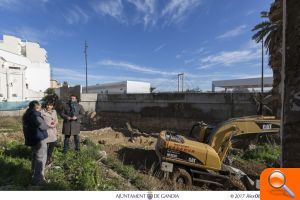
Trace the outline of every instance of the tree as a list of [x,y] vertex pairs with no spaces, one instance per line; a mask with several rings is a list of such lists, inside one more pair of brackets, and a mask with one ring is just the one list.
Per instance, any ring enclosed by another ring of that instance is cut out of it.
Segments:
[[264,41],[264,45],[269,55],[269,65],[272,69],[273,73],[273,87],[272,91],[273,105],[273,112],[278,118],[280,115],[281,99],[279,87],[281,80],[281,70],[282,54],[281,56],[282,42],[282,0],[274,0],[276,1],[272,4],[269,12],[261,12],[261,17],[265,20],[258,24],[251,30],[257,33],[255,33],[252,38],[254,40],[258,43]]
[[64,81],[62,85],[63,86],[68,87],[69,85],[70,84],[66,81]]
[[47,102],[53,102],[56,106],[59,98],[57,94],[56,94],[54,89],[52,88],[48,88],[45,92],[46,95],[43,97],[42,101]]
[[299,39],[300,31],[300,11],[300,0],[286,0],[286,9],[287,15],[285,34],[285,42],[283,52],[285,64],[283,66],[283,85],[284,91],[283,96],[282,119],[282,128],[281,132],[282,138],[282,167],[299,167],[300,165],[300,96],[300,37]]

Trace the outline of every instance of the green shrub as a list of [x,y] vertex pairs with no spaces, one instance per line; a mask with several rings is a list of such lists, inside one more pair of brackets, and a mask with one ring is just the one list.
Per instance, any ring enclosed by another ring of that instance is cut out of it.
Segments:
[[251,160],[255,161],[259,163],[265,164],[270,167],[279,159],[280,155],[280,146],[276,145],[265,144],[263,145],[257,146],[255,149],[246,151],[241,158],[247,160]]
[[9,158],[1,156],[0,157],[0,171],[1,169],[0,176],[0,186],[11,185],[13,190],[25,190],[28,185],[30,184],[31,180],[30,174],[31,168],[31,164],[32,163],[27,160],[18,158],[16,159]]
[[132,184],[136,187],[141,190],[151,190],[151,189],[148,184],[144,181],[142,176],[135,170],[133,166],[123,165],[124,164],[120,161],[116,159],[109,157],[106,161],[105,159],[105,164],[110,168],[118,173],[125,178],[129,180],[131,184]]
[[[127,166],[115,158],[108,158],[105,162],[106,167],[103,168],[99,165],[98,161],[100,157],[99,153],[101,146],[92,142],[89,140],[84,140],[82,144],[82,149],[80,153],[76,153],[71,149],[67,154],[63,154],[61,148],[56,148],[53,153],[53,162],[51,167],[47,168],[45,176],[46,176],[47,183],[39,187],[31,187],[31,148],[23,145],[17,142],[0,142],[0,188],[4,188],[4,190],[78,190],[82,191],[91,190],[95,191],[96,190],[122,190],[122,187],[127,184],[127,179],[137,188],[141,190],[152,190],[145,181],[144,177],[137,172],[132,166]],[[114,177],[107,173],[106,168],[107,166],[126,179],[124,181]]]

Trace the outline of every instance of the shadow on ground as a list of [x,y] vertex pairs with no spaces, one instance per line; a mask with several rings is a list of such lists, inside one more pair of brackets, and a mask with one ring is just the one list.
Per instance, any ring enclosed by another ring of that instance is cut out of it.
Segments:
[[123,164],[128,165],[132,165],[135,169],[140,170],[145,172],[149,172],[151,170],[155,170],[153,169],[157,168],[158,162],[159,162],[154,150],[149,150],[137,148],[133,148],[125,147],[117,151],[118,157],[119,160],[122,161]]

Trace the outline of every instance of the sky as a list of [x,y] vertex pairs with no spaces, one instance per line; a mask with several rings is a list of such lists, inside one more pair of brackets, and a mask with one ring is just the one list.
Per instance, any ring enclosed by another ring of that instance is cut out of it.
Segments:
[[[199,89],[203,91],[211,90],[211,81],[220,80],[259,77],[261,72],[261,45],[252,41],[252,28],[261,21],[260,11],[268,11],[272,0],[84,0],[0,0],[0,39],[3,34],[13,35],[29,41],[38,42],[48,53],[48,61],[51,67],[52,78],[61,82],[66,81],[72,85],[80,84],[85,85],[85,67],[84,44],[87,40],[88,81],[89,85],[129,80],[150,82],[152,87],[156,87],[156,91],[177,91],[177,73],[185,73],[185,89]],[[266,76],[272,76],[272,72],[267,64],[268,59],[266,54],[264,72]]]

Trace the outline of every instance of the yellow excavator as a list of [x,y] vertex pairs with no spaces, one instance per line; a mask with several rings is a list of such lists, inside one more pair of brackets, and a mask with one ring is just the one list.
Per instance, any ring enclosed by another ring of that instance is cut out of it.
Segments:
[[228,179],[233,170],[228,170],[228,168],[224,168],[223,162],[226,157],[227,153],[231,146],[233,138],[251,134],[256,135],[278,133],[280,128],[280,121],[271,116],[250,116],[248,117],[232,118],[214,127],[208,125],[203,122],[199,122],[193,126],[189,134],[180,135],[180,134],[170,131],[161,131],[158,138],[155,149],[157,155],[159,159],[160,167],[162,171],[171,173],[171,178],[174,185],[180,185],[191,186],[194,182],[198,182],[222,186]]

